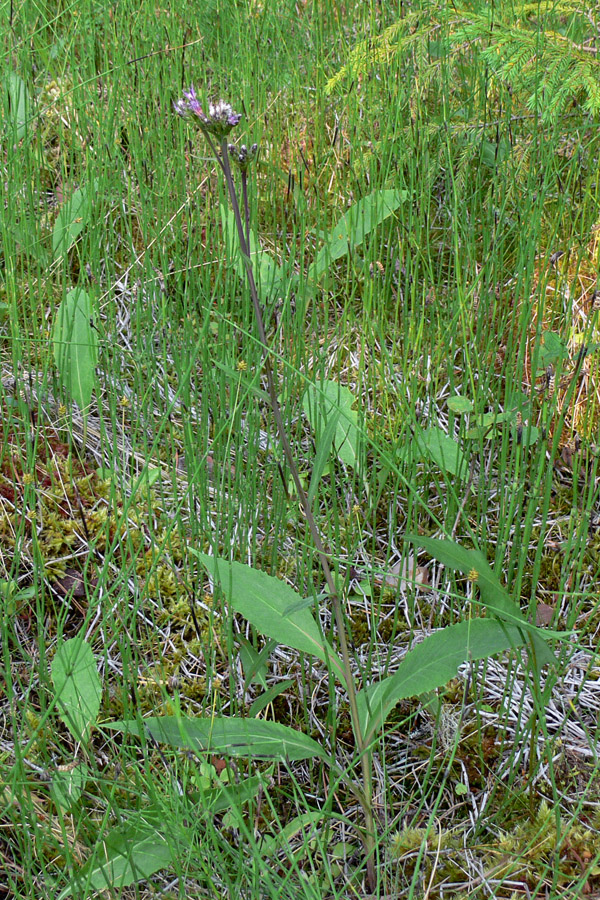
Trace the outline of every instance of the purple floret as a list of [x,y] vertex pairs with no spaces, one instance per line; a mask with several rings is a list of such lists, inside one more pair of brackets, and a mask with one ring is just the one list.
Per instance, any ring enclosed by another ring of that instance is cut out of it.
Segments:
[[189,90],[183,92],[183,98],[174,103],[175,112],[179,115],[184,116],[191,114],[198,120],[202,129],[220,139],[227,135],[232,128],[238,125],[242,117],[239,113],[235,112],[229,103],[223,100],[209,106],[208,116],[205,114],[198,99],[193,84]]

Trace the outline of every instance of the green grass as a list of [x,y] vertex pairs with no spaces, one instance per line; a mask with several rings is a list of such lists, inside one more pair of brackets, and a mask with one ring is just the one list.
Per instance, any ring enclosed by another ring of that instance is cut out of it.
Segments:
[[[244,112],[238,140],[261,145],[251,191],[252,216],[264,248],[299,277],[294,294],[264,301],[284,413],[301,473],[309,484],[316,442],[301,405],[306,384],[332,378],[353,391],[366,450],[361,472],[332,459],[318,494],[317,520],[341,585],[357,679],[393,671],[415,639],[479,611],[473,584],[405,544],[405,534],[447,535],[468,547],[478,544],[525,614],[576,637],[555,647],[560,663],[545,685],[531,685],[534,669],[514,654],[466,667],[437,697],[401,702],[386,727],[375,753],[378,894],[383,897],[576,897],[599,889],[597,632],[600,561],[598,312],[593,309],[599,256],[598,113],[586,106],[591,86],[573,87],[559,116],[530,103],[531,72],[500,77],[470,32],[463,36],[445,4],[285,3],[110,4],[83,1],[3,5],[2,242],[0,253],[0,564],[4,687],[0,687],[0,888],[17,899],[57,896],[71,883],[76,898],[94,894],[77,873],[103,859],[105,836],[123,826],[122,846],[132,854],[137,834],[162,833],[173,850],[173,862],[112,897],[344,898],[365,896],[365,864],[355,830],[361,811],[350,790],[316,762],[283,764],[195,755],[109,731],[105,722],[171,713],[245,715],[265,688],[292,681],[259,715],[290,725],[323,743],[351,773],[354,746],[347,704],[319,662],[277,646],[249,673],[265,640],[215,596],[191,548],[244,562],[287,580],[303,597],[323,591],[322,574],[289,479],[267,402],[250,296],[226,256],[219,211],[226,190],[201,134],[174,115],[172,103],[190,83]],[[85,418],[60,384],[51,336],[62,299],[77,286],[91,296],[99,350],[95,392]],[[94,651],[103,690],[98,724],[86,746],[77,743],[59,715],[50,667],[62,640],[84,635]],[[312,298],[303,277],[330,230],[350,205],[377,188],[406,190],[410,198],[348,257],[339,259]],[[401,50],[326,89],[358,42],[419,11]],[[452,477],[420,454],[414,434],[435,425],[458,441],[469,467],[465,478]],[[54,222],[75,190],[95,185],[83,229],[67,253],[53,254]],[[574,12],[538,11],[546,32],[574,42],[593,65],[593,28]],[[240,784],[261,780],[251,798],[215,813],[202,791],[219,788],[226,777]],[[52,785],[77,762],[89,771],[80,798],[61,806]],[[335,641],[330,607],[321,601],[322,628]],[[567,350],[553,357],[543,333],[551,331]],[[473,411],[460,414],[449,400],[456,395],[469,399]],[[508,414],[503,421],[480,427],[487,413]],[[523,20],[506,7],[503,23]]]

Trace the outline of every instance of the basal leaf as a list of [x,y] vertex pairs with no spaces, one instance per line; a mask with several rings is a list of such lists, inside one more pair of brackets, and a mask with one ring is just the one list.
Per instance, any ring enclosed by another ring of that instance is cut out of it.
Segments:
[[381,728],[394,707],[400,700],[427,692],[443,686],[455,676],[460,665],[468,660],[478,660],[524,644],[525,639],[520,629],[501,623],[494,619],[474,619],[443,628],[431,635],[407,653],[395,674],[384,679],[359,692],[357,698],[361,728],[366,740],[370,741]]
[[205,750],[231,756],[258,759],[300,760],[319,757],[328,760],[327,752],[315,741],[307,735],[276,722],[259,719],[245,719],[230,717],[184,718],[180,716],[146,717],[141,725],[135,720],[105,724],[104,727],[141,737],[145,728],[156,741],[166,743],[171,746],[191,749],[196,751]]
[[332,380],[324,380],[315,385],[309,385],[304,395],[303,406],[306,415],[315,433],[318,446],[323,445],[331,429],[331,420],[334,416],[337,420],[332,440],[335,451],[340,460],[350,467],[356,469],[359,463],[360,433],[357,426],[358,414],[353,408],[357,400],[348,388]]
[[284,681],[278,682],[265,691],[255,699],[248,711],[249,717],[253,718],[257,716],[283,692],[287,690],[295,684],[294,680],[290,679]]
[[34,223],[26,219],[22,221],[12,223],[7,227],[12,233],[15,240],[19,246],[20,250],[38,261],[44,266],[48,266],[48,254],[44,247],[41,239],[38,235]]
[[538,359],[538,371],[540,372],[546,368],[549,364],[553,364],[561,360],[568,358],[569,354],[568,348],[563,340],[558,334],[546,330],[542,335],[543,344]]
[[59,895],[58,900],[64,900],[74,894],[78,897],[88,897],[92,892],[121,890],[148,878],[160,870],[171,866],[183,848],[178,846],[169,835],[164,833],[164,821],[144,822],[140,817],[136,823],[115,829],[99,840],[90,859],[76,875],[73,883]]
[[449,409],[459,414],[466,414],[472,412],[474,407],[473,401],[469,398],[458,395],[449,396],[447,403]]
[[508,422],[514,422],[517,417],[517,410],[510,410],[502,413],[496,412],[490,412],[479,415],[475,418],[475,425],[469,429],[466,436],[470,439],[475,439],[492,435],[493,429]]
[[517,432],[516,428],[514,433],[518,433],[520,442],[523,447],[529,447],[536,443],[540,437],[540,429],[534,425],[524,423]]
[[366,236],[397,209],[408,198],[408,191],[395,190],[377,190],[358,201],[344,214],[330,233],[323,247],[309,269],[308,278],[317,281],[334,261],[348,254],[351,249],[360,245]]
[[67,253],[88,224],[92,207],[92,201],[96,192],[97,182],[95,181],[74,191],[70,197],[63,202],[55,223],[53,231],[53,256],[57,258]]
[[481,148],[481,162],[486,166],[490,168],[495,168],[501,164],[511,154],[511,145],[509,141],[503,138],[498,141],[491,141],[483,140]]
[[67,392],[85,414],[89,405],[95,384],[95,369],[98,359],[98,343],[97,332],[92,323],[93,311],[91,299],[85,291],[78,287],[67,294],[58,311],[52,334],[54,356],[61,380]]
[[323,819],[325,814],[323,810],[311,810],[294,818],[289,822],[274,835],[267,834],[263,836],[260,846],[260,851],[263,856],[271,856],[283,850],[287,853],[292,853],[292,842],[299,834],[304,833],[302,844],[306,846],[311,835],[315,830],[315,826]]
[[81,637],[75,637],[59,645],[51,665],[51,675],[56,694],[58,708],[62,719],[77,741],[87,741],[91,728],[95,724],[99,711],[102,689],[96,663],[90,646]]
[[322,635],[309,609],[304,606],[298,608],[290,615],[288,611],[303,600],[300,595],[282,581],[261,571],[242,564],[212,557],[190,548],[191,552],[198,557],[216,582],[220,584],[230,606],[249,621],[261,633],[282,644],[313,655],[329,664],[341,681],[345,682],[343,666],[330,645]]
[[[469,469],[467,459],[456,441],[450,437],[440,428],[435,426],[426,429],[417,431],[413,440],[412,452],[416,451],[421,458],[431,460],[444,472],[451,475],[466,478]],[[407,449],[400,452],[401,457],[407,456],[411,451]]]
[[225,784],[221,787],[215,787],[206,789],[198,793],[198,800],[210,815],[216,815],[228,809],[240,809],[244,804],[255,798],[264,782],[261,776],[246,777],[238,784]]
[[18,142],[27,135],[27,125],[29,117],[29,108],[31,104],[28,90],[24,81],[16,72],[8,71],[4,77],[4,86],[8,106],[6,122],[10,124],[14,130],[14,136]]
[[266,677],[268,672],[268,658],[272,651],[277,645],[275,641],[268,641],[259,653],[255,648],[250,641],[243,637],[238,636],[237,641],[239,645],[239,655],[244,675],[244,690],[246,691],[251,684],[260,684],[265,690],[267,687]]
[[490,612],[512,625],[519,627],[530,635],[535,648],[537,661],[539,665],[556,663],[556,659],[545,640],[552,638],[564,639],[568,633],[554,632],[547,629],[541,630],[527,620],[518,606],[503,587],[481,551],[462,547],[454,541],[407,535],[406,539],[425,549],[435,558],[447,566],[471,576],[479,589],[482,602]]
[[78,801],[86,784],[90,777],[90,772],[88,766],[84,763],[80,763],[66,769],[60,769],[55,772],[52,778],[52,796],[56,803],[64,809],[69,809],[72,805]]

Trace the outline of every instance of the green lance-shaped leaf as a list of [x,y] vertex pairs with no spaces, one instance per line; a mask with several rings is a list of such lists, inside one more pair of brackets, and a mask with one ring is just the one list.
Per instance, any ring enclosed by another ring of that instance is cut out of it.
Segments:
[[237,640],[239,645],[239,655],[243,670],[245,689],[251,684],[260,684],[265,690],[267,686],[266,676],[268,671],[268,658],[273,649],[277,646],[277,643],[269,640],[259,653],[250,642],[245,638],[238,636]]
[[525,644],[525,639],[519,628],[508,626],[494,619],[474,619],[446,627],[431,635],[407,653],[395,674],[375,683],[357,694],[360,723],[366,741],[370,741],[383,725],[388,715],[400,700],[427,692],[443,686],[455,676],[460,665],[468,660],[478,660]]
[[262,634],[280,643],[315,656],[330,665],[336,675],[345,685],[345,676],[342,664],[331,646],[322,635],[310,611],[302,602],[301,596],[281,580],[243,564],[212,557],[190,548],[191,552],[198,557],[215,581],[219,583],[231,608],[243,616]]
[[62,719],[77,741],[87,741],[91,729],[96,721],[100,706],[102,688],[95,660],[90,646],[81,637],[75,637],[59,645],[51,665],[51,676],[56,693],[57,705]]
[[294,679],[290,679],[280,682],[278,682],[270,687],[256,698],[248,710],[248,714],[250,718],[256,717],[283,692],[287,690],[295,684]]
[[376,190],[353,205],[341,218],[333,229],[308,271],[308,280],[317,281],[334,261],[348,254],[351,249],[360,245],[368,234],[395,211],[410,196],[406,190]]
[[114,722],[102,726],[110,729],[141,737],[145,730],[157,741],[176,747],[200,751],[208,750],[212,752],[231,756],[258,759],[275,759],[292,761],[313,758],[329,759],[325,749],[307,735],[279,723],[260,719],[246,719],[231,717],[184,718],[180,716],[147,717],[140,723],[135,720]]
[[511,625],[517,626],[529,635],[534,647],[537,665],[556,664],[556,658],[546,643],[550,638],[563,639],[569,635],[565,632],[555,632],[548,629],[540,629],[528,621],[500,582],[481,551],[474,549],[466,549],[452,540],[428,538],[419,536],[407,536],[407,540],[421,546],[440,562],[449,567],[470,576],[479,589],[482,602],[489,611]]
[[318,439],[313,464],[311,478],[307,495],[308,504],[312,508],[315,499],[317,495],[320,481],[327,469],[332,446],[335,437],[340,414],[340,410],[333,410],[326,425]]
[[84,763],[79,763],[72,767],[65,769],[60,769],[55,772],[52,778],[52,785],[51,789],[53,798],[56,803],[64,809],[70,809],[79,799],[87,782],[90,778],[90,774],[89,767]]
[[171,836],[164,834],[164,818],[147,816],[148,822],[140,816],[136,821],[111,831],[98,841],[91,858],[74,877],[73,883],[58,895],[58,900],[65,900],[73,895],[80,897],[89,897],[92,892],[121,890],[148,878],[160,870],[171,867],[184,848],[184,841],[178,846]]
[[241,807],[248,802],[256,797],[264,781],[262,776],[247,777],[239,784],[225,784],[209,788],[200,789],[194,794],[190,794],[191,798],[201,804],[203,811],[210,815],[216,815],[227,810],[233,809],[242,814]]
[[77,288],[69,292],[59,307],[52,335],[55,361],[63,384],[71,398],[78,404],[85,416],[95,385],[95,369],[98,359],[98,345],[97,332],[93,325],[93,309],[91,298],[84,290]]
[[5,122],[14,129],[14,136],[18,142],[27,135],[29,114],[31,102],[26,85],[22,78],[14,72],[8,71],[4,77],[5,101],[8,107]]
[[311,810],[294,818],[289,822],[274,835],[264,835],[260,843],[260,854],[265,857],[274,855],[283,850],[289,853],[293,853],[292,846],[295,838],[302,834],[304,846],[308,844],[309,836],[316,831],[316,826],[325,816],[325,810]]
[[454,476],[465,478],[469,469],[467,459],[456,441],[450,437],[440,428],[435,426],[426,429],[417,431],[410,448],[403,449],[398,455],[402,458],[406,458],[416,451],[421,458],[430,459],[443,471]]
[[474,403],[470,398],[459,395],[454,395],[448,398],[447,403],[449,409],[459,414],[466,414],[472,412],[474,408]]
[[[322,454],[327,446],[327,441],[332,442],[336,453],[340,460],[350,467],[356,469],[359,463],[360,441],[360,433],[357,426],[358,414],[353,408],[357,400],[349,389],[332,380],[324,380],[315,385],[309,385],[304,395],[303,406],[306,415],[316,435],[318,449]],[[334,427],[330,424],[333,418],[337,421]],[[310,490],[316,489],[311,482]]]
[[92,200],[96,194],[97,182],[93,182],[78,189],[67,199],[62,204],[53,229],[53,254],[56,259],[68,252],[88,224],[92,208]]

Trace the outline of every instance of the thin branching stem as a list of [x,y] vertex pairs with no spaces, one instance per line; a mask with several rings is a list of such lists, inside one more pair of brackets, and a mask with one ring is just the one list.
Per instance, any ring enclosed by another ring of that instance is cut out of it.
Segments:
[[244,210],[246,243],[249,250],[250,248],[250,214],[248,198],[248,194],[247,175],[246,171],[242,171],[241,176],[243,206]]
[[[265,328],[263,313],[253,272],[249,242],[244,227],[229,158],[228,144],[225,138],[221,141],[221,156],[217,154],[209,136],[206,135],[225,177],[230,201],[233,211],[256,321],[259,339],[263,350],[263,365],[267,380],[268,395],[282,449],[293,480],[301,508],[306,519],[330,595],[336,624],[355,739],[360,758],[363,787],[361,801],[365,821],[364,840],[366,855],[368,881],[371,890],[375,890],[376,881],[374,860],[375,840],[374,820],[372,806],[372,770],[371,753],[364,740],[359,717],[356,688],[354,683],[342,604],[331,569],[327,552],[300,477],[283,418],[276,387]],[[247,198],[244,196],[244,205],[247,210]]]

